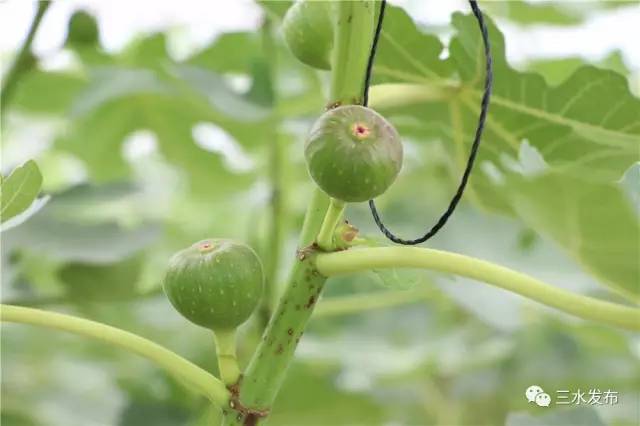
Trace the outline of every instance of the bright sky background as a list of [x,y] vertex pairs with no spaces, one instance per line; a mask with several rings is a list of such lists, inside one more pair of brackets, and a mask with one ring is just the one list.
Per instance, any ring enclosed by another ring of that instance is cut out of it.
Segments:
[[[137,33],[169,30],[172,53],[178,56],[209,42],[219,33],[228,31],[254,29],[259,24],[261,13],[259,6],[249,0],[183,0],[179,2],[167,0],[57,0],[49,10],[34,43],[34,50],[42,58],[55,64],[57,52],[65,37],[67,21],[75,9],[84,8],[94,13],[99,19],[102,45],[109,51],[118,51]],[[500,22],[501,29],[507,35],[507,54],[512,61],[519,63],[533,57],[559,57],[581,55],[593,61],[598,60],[614,49],[620,49],[627,64],[633,70],[640,70],[640,48],[636,45],[640,35],[640,2],[634,6],[599,12],[591,17],[586,24],[568,28],[548,26],[540,26],[524,28]],[[2,68],[6,68],[6,60],[23,39],[33,15],[36,3],[24,0],[0,0],[0,57],[3,61]],[[451,13],[455,11],[468,11],[468,3],[463,0],[396,0],[391,2],[405,7],[415,19],[423,23],[441,26],[448,26]],[[579,8],[582,3],[573,1],[571,6]]]

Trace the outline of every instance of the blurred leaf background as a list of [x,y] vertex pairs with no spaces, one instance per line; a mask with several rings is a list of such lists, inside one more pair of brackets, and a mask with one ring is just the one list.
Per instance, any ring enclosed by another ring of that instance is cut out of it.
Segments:
[[[136,25],[124,15],[109,19],[109,6],[53,4],[45,19],[72,9],[64,42],[35,56],[21,73],[2,116],[3,223],[12,170],[28,160],[16,177],[30,169],[28,205],[41,187],[43,195],[27,215],[2,231],[2,301],[68,312],[127,329],[158,341],[208,369],[216,370],[211,335],[188,323],[170,308],[159,285],[169,255],[202,237],[223,236],[246,241],[262,254],[274,299],[290,265],[311,186],[301,154],[305,133],[324,107],[328,75],[298,63],[283,43],[278,24],[290,2],[218,3],[215,18],[200,2],[167,5],[191,9],[200,26],[214,26],[198,38],[188,20],[178,25]],[[583,322],[508,293],[465,279],[415,271],[374,272],[330,281],[275,406],[270,425],[637,425],[640,421],[640,341],[637,335],[605,326]],[[639,63],[627,46],[609,46],[598,55],[580,50],[559,55],[541,34],[583,30],[585,46],[597,33],[597,22],[629,22],[628,16],[640,17],[640,5],[632,2],[550,2],[499,1],[480,3],[490,18],[496,70],[494,99],[479,161],[463,205],[431,246],[481,257],[530,274],[570,290],[621,303],[636,304],[640,298],[638,216],[640,136]],[[478,30],[464,3],[406,1],[388,11],[374,74],[374,84],[409,84],[442,89],[442,97],[403,105],[378,104],[404,137],[406,164],[395,186],[378,201],[387,223],[401,235],[417,235],[443,210],[459,179],[475,124],[482,71]],[[2,425],[214,425],[218,412],[142,360],[68,335],[2,324]],[[558,389],[611,389],[620,393],[617,405],[540,408],[527,403],[523,391],[531,384],[541,385],[553,398]],[[370,238],[382,241],[364,204],[349,207],[347,217]],[[241,358],[246,361],[258,340],[264,317],[258,316],[242,330]],[[133,36],[113,47],[114,22],[119,22]],[[5,70],[16,52],[6,51],[1,58]],[[19,2],[1,3],[1,13]]]

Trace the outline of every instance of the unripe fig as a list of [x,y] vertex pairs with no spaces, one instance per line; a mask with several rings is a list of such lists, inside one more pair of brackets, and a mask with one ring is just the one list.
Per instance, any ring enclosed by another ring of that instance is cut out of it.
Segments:
[[246,245],[223,239],[207,239],[199,242],[175,254],[171,259],[163,283],[165,293],[176,310],[193,323],[214,330],[223,330],[234,329],[248,319],[256,307],[260,299],[263,285],[263,271],[261,263],[255,252]]
[[285,40],[289,48],[298,60],[313,67],[327,70],[331,68],[330,59],[333,42],[333,26],[331,18],[331,9],[330,2],[303,0],[292,5],[285,15],[282,26]]
[[356,104],[334,108],[324,113],[315,123],[306,142],[305,157],[311,177],[322,190],[335,199],[347,202],[360,202],[372,199],[383,193],[394,181],[402,167],[403,153],[401,141],[395,128],[379,114],[371,109]]
[[97,44],[99,39],[99,32],[96,20],[92,15],[84,11],[77,11],[71,16],[68,27],[67,43],[82,45],[82,44],[91,45]]

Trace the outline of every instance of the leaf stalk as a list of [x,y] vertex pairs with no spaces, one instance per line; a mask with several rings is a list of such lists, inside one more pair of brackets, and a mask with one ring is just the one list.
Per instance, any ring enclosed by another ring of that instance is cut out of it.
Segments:
[[585,319],[635,331],[640,331],[640,309],[604,301],[570,292],[508,268],[479,259],[455,253],[431,249],[411,247],[379,247],[350,250],[339,252],[320,254],[315,258],[317,268],[320,273],[329,277],[337,275],[348,274],[374,269],[397,268],[420,268],[449,273],[469,278],[502,288],[566,313]]
[[183,384],[193,391],[201,394],[223,409],[227,407],[231,397],[230,393],[221,381],[203,369],[175,353],[160,345],[138,335],[108,325],[68,315],[30,308],[7,305],[2,304],[0,308],[0,321],[26,324],[69,332],[78,335],[92,338],[112,346],[121,348],[139,355],[154,363],[178,379]]

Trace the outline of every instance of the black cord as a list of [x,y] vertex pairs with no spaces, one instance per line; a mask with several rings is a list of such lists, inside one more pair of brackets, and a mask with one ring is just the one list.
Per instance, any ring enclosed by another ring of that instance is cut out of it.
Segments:
[[[427,233],[417,239],[407,240],[397,237],[383,224],[375,205],[374,200],[369,200],[369,206],[376,224],[383,234],[394,243],[405,245],[416,245],[426,241],[438,233],[452,215],[462,196],[472,170],[479,146],[487,115],[492,88],[493,72],[492,59],[488,31],[484,21],[482,13],[475,0],[468,0],[479,26],[483,40],[486,63],[484,90],[478,122],[469,157],[459,185],[455,194],[451,200],[449,206],[436,223]],[[363,99],[363,105],[367,107],[370,81],[376,52],[383,23],[386,0],[382,0],[380,11],[366,71]]]

